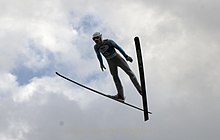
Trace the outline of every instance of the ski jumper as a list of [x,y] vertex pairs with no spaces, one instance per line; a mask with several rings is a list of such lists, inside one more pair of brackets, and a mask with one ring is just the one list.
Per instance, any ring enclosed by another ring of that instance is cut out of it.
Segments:
[[102,43],[94,45],[94,48],[101,66],[103,66],[103,62],[101,54],[106,58],[110,71],[111,74],[113,78],[117,91],[119,96],[124,97],[123,87],[119,78],[118,73],[118,67],[119,67],[126,72],[126,73],[130,78],[133,84],[136,88],[139,93],[141,93],[141,87],[137,80],[136,76],[134,74],[125,60],[117,53],[115,49],[117,49],[126,59],[128,56],[121,47],[118,46],[113,40],[105,39]]

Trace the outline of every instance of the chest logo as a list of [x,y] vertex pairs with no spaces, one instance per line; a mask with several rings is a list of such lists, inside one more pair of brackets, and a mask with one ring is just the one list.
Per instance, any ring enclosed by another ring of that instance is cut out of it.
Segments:
[[102,54],[105,54],[106,52],[109,48],[109,46],[108,45],[104,45],[99,48],[101,49],[99,49]]

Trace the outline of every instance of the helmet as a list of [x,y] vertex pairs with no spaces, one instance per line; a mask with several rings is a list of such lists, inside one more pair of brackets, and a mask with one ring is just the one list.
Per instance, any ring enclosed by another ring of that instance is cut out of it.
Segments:
[[103,35],[99,32],[95,32],[92,37],[93,38],[97,37],[101,37]]

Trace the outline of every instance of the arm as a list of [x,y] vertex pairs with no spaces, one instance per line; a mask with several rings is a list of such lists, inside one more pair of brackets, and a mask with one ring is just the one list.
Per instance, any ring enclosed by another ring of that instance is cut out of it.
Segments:
[[122,48],[116,44],[113,40],[109,40],[109,43],[115,48],[126,58],[128,56]]
[[112,45],[113,47],[114,45],[114,49],[115,47],[118,51],[119,49],[119,51],[126,59],[128,61],[132,62],[133,60],[131,57],[126,54],[124,50],[113,41],[111,40],[109,40]]
[[100,53],[96,47],[96,45],[94,48],[98,59],[100,63],[100,66],[103,72],[103,69],[106,69],[103,63],[103,61],[102,57]]

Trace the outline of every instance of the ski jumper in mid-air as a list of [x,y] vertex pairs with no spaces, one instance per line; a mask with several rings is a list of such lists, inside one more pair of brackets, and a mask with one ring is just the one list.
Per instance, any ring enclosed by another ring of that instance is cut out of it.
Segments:
[[92,37],[93,40],[96,44],[94,46],[95,51],[97,55],[98,61],[99,59],[101,69],[102,71],[105,69],[106,69],[103,63],[102,57],[101,54],[105,57],[109,66],[110,72],[112,76],[118,93],[116,95],[110,96],[110,97],[115,99],[124,101],[125,99],[124,94],[123,87],[119,78],[118,73],[118,67],[119,67],[126,72],[126,73],[130,78],[135,87],[139,93],[141,95],[142,95],[141,91],[141,87],[137,80],[136,76],[134,74],[125,60],[117,53],[115,49],[117,49],[124,57],[127,61],[131,62],[134,60],[129,56],[127,55],[123,49],[116,44],[113,40],[107,39],[103,40],[102,38],[102,34],[98,32],[95,32]]

